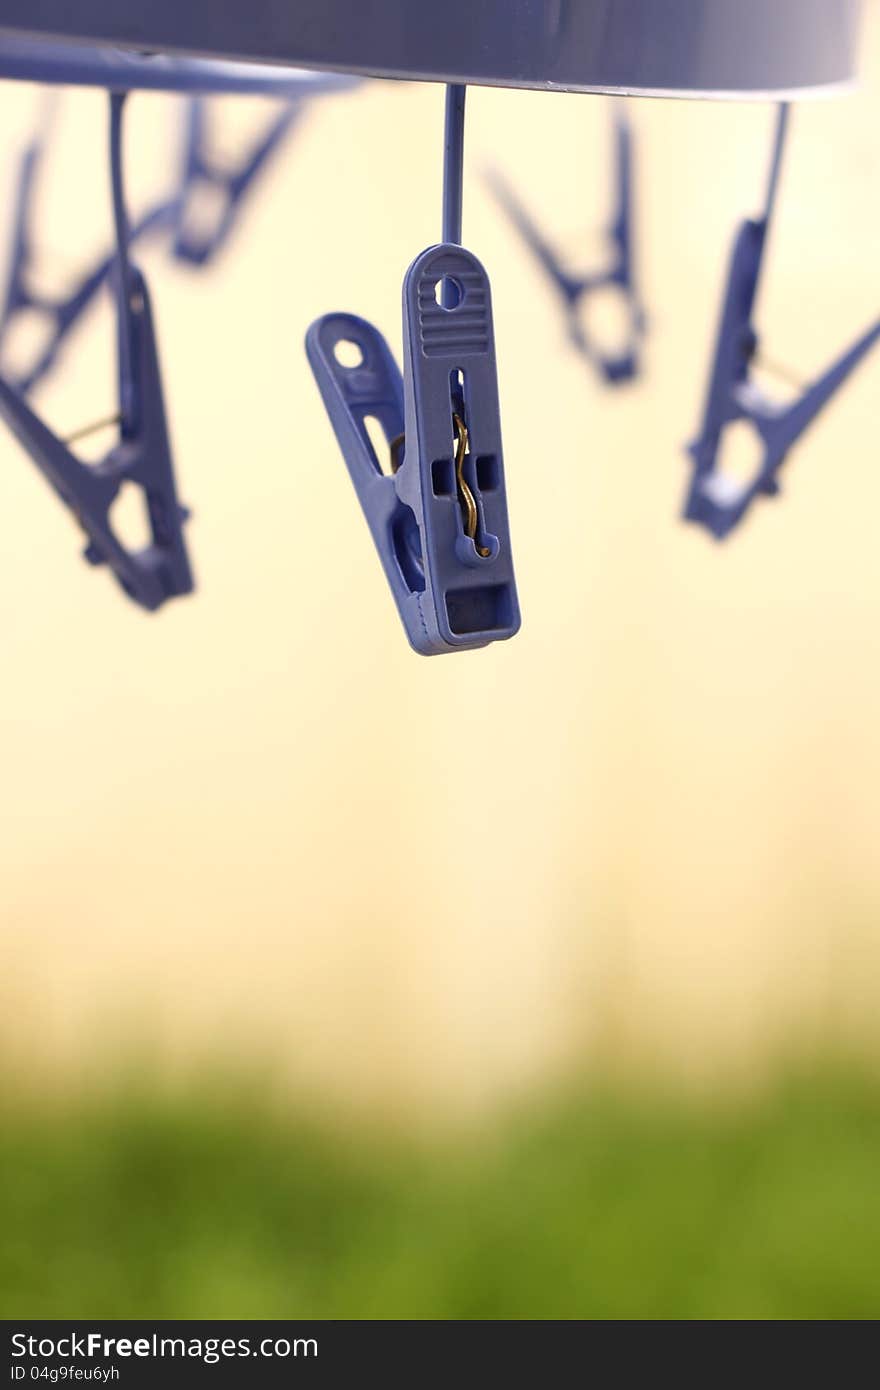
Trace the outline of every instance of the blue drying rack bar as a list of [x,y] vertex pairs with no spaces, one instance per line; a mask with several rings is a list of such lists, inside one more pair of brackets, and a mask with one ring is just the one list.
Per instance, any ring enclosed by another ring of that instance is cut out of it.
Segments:
[[147,5],[113,0],[0,0],[0,38],[74,41],[150,53],[299,66],[389,77],[560,90],[707,96],[802,97],[809,89],[833,87],[853,79],[862,0],[639,0],[480,0],[403,0],[184,0],[153,0]]
[[[20,80],[53,85],[101,87],[108,90],[169,92],[195,96],[226,95],[257,95],[298,100],[355,85],[360,79],[336,73],[313,72],[290,67],[268,66],[141,53],[77,43],[8,37],[0,27],[0,79]],[[0,21],[5,13],[0,0]]]

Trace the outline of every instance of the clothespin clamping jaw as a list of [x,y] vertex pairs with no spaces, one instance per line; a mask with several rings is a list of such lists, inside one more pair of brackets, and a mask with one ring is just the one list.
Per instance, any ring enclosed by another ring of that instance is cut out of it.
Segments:
[[[118,375],[118,413],[99,425],[116,424],[118,441],[98,464],[85,464],[72,451],[69,444],[98,426],[83,429],[66,441],[56,436],[5,377],[0,376],[0,415],[80,524],[88,539],[85,556],[93,565],[106,564],[128,596],[146,610],[155,610],[171,598],[189,593],[194,586],[182,531],[187,512],[178,502],[165,413],[155,332],[145,278],[128,260],[126,223],[122,195],[121,141],[122,94],[111,95],[111,169],[117,237],[117,263],[112,282],[117,314]],[[124,483],[136,484],[143,496],[152,539],[144,549],[132,550],[121,541],[112,524],[111,509]]]
[[[618,107],[614,119],[614,209],[605,234],[608,247],[607,263],[595,271],[577,274],[565,265],[541,228],[505,178],[494,168],[486,173],[490,189],[550,281],[562,304],[568,335],[573,346],[609,385],[619,385],[640,375],[642,346],[646,328],[646,318],[636,280],[635,263],[633,200],[633,136],[630,121]],[[604,348],[583,318],[592,295],[611,288],[620,295],[625,315],[623,343],[617,348]]]
[[[403,291],[404,370],[402,375],[384,338],[372,325],[350,314],[330,314],[313,323],[306,338],[307,355],[343,453],[411,645],[425,655],[479,647],[514,636],[520,625],[506,505],[490,287],[485,269],[471,253],[456,244],[440,244],[418,255],[405,276]],[[388,444],[390,463],[388,473],[372,447],[365,421],[377,420]],[[336,354],[344,342],[358,359],[356,365],[344,366]]]
[[[735,240],[700,434],[687,448],[694,465],[684,511],[685,518],[705,527],[716,539],[724,539],[739,525],[757,498],[779,494],[779,475],[788,453],[880,338],[880,319],[793,400],[781,402],[769,396],[751,376],[752,366],[760,363],[758,335],[753,325],[754,308],[776,191],[787,120],[787,106],[780,108],[765,214],[760,218],[742,222]],[[743,480],[726,475],[718,461],[727,428],[736,420],[746,420],[755,428],[761,454],[752,475]]]

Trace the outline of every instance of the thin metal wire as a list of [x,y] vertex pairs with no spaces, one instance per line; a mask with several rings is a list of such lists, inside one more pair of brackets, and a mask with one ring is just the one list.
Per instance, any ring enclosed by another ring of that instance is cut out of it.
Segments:
[[462,239],[464,126],[466,86],[458,84],[448,84],[446,91],[444,160],[443,174],[442,242],[460,244]]
[[115,91],[110,93],[110,165],[112,202],[116,249],[116,295],[119,319],[120,410],[123,434],[134,430],[134,401],[131,387],[134,365],[131,360],[131,346],[133,338],[133,316],[131,264],[129,254],[130,228],[125,204],[123,166],[123,114],[127,93]]
[[64,443],[70,445],[114,424],[120,424],[123,433],[134,429],[131,354],[133,314],[131,268],[129,253],[130,232],[124,196],[122,139],[123,133],[123,111],[127,93],[113,90],[109,95],[110,114],[109,143],[112,207],[115,235],[116,265],[115,297],[117,302],[120,391],[120,411],[77,429],[65,438]]
[[788,385],[799,390],[804,390],[807,384],[801,376],[785,365],[768,358],[758,351],[752,358],[753,364],[770,375],[774,376]]
[[68,446],[110,426],[121,423],[121,414],[116,412],[84,426],[79,427],[71,433],[64,437],[63,442]]
[[788,102],[782,102],[777,109],[777,121],[764,207],[763,220],[769,223],[774,209],[779,183],[782,160],[788,127],[790,108]]
[[758,288],[766,257],[766,244],[776,203],[781,172],[781,168],[789,121],[789,103],[783,102],[777,106],[777,117],[763,212],[760,220],[763,228],[763,241],[755,274],[755,283],[753,293],[753,302],[757,302]]

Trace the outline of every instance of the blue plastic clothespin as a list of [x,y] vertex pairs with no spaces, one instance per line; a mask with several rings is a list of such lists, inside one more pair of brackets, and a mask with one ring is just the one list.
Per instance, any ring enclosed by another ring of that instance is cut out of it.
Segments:
[[[426,655],[479,647],[514,636],[520,624],[507,515],[490,287],[484,267],[460,244],[464,87],[448,88],[443,243],[422,251],[407,271],[403,286],[404,369],[402,375],[384,338],[372,325],[350,314],[329,314],[317,320],[307,332],[307,354],[412,647]],[[366,422],[370,417],[379,423],[389,449],[390,472],[386,473],[371,444]],[[342,342],[354,345],[355,365],[343,365],[336,351]]]
[[[228,238],[235,224],[243,200],[272,156],[280,147],[302,114],[305,103],[300,100],[288,101],[269,123],[267,128],[235,168],[227,168],[211,157],[208,146],[206,104],[204,98],[194,97],[188,103],[183,163],[180,185],[178,216],[172,252],[179,261],[201,266],[212,260]],[[213,227],[202,229],[192,226],[191,211],[200,191],[208,188],[216,189],[222,197],[221,211]]]
[[[749,368],[756,362],[759,339],[752,322],[758,286],[777,189],[788,118],[788,106],[780,105],[765,210],[761,218],[744,220],[735,240],[700,435],[687,447],[695,465],[684,509],[684,517],[707,528],[718,540],[726,538],[742,520],[758,496],[774,496],[780,491],[779,474],[790,450],[880,338],[880,318],[792,403],[780,403],[769,397],[751,377]],[[754,476],[744,481],[727,476],[717,462],[726,427],[740,418],[751,422],[763,448]]]
[[[119,440],[98,465],[85,464],[34,412],[19,392],[0,375],[0,414],[45,477],[79,521],[89,541],[84,555],[92,564],[106,564],[128,596],[145,609],[156,610],[168,599],[191,592],[194,583],[182,534],[187,513],[177,498],[164,406],[155,334],[146,283],[142,274],[128,260],[128,236],[123,197],[121,140],[124,93],[111,94],[110,148],[117,253],[112,283],[117,308],[119,412],[112,421],[119,426]],[[126,547],[113,529],[110,510],[123,484],[136,484],[143,494],[151,532],[151,544],[137,552]]]
[[[610,254],[608,264],[597,272],[574,274],[564,265],[536,222],[504,178],[493,169],[487,175],[490,188],[543,269],[562,300],[569,338],[574,346],[610,384],[619,384],[638,376],[641,366],[641,346],[646,326],[646,318],[636,284],[633,227],[633,137],[629,121],[618,107],[614,121],[614,213],[606,231]],[[627,309],[628,329],[626,345],[618,352],[607,352],[595,341],[583,322],[582,307],[592,293],[609,286],[618,288]]]

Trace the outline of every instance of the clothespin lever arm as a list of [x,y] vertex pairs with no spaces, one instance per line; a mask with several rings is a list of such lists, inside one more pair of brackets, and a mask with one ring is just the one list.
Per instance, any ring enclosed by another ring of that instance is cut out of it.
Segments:
[[[414,595],[424,591],[424,567],[418,528],[414,515],[399,499],[391,471],[404,437],[404,398],[402,374],[383,336],[369,323],[356,315],[336,313],[323,316],[310,327],[306,339],[306,353],[403,623],[409,633],[415,604]],[[375,419],[384,435],[388,452],[383,459],[377,457],[365,422]]]
[[[694,466],[685,507],[685,517],[704,526],[718,539],[724,539],[734,530],[759,495],[773,496],[779,492],[779,474],[789,452],[879,339],[880,323],[874,324],[790,403],[774,401],[750,375],[758,354],[758,337],[753,323],[758,286],[765,259],[769,225],[776,197],[788,117],[786,105],[779,108],[764,214],[741,224],[734,243],[700,431],[689,447]],[[727,476],[718,461],[726,429],[737,420],[746,420],[754,429],[760,449],[759,458],[750,476],[743,480]]]

